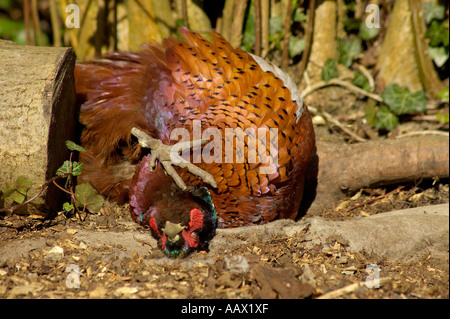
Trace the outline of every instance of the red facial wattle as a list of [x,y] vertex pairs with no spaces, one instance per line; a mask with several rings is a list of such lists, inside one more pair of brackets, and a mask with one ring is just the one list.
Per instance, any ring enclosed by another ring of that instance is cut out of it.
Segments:
[[190,220],[188,229],[182,231],[182,235],[189,247],[196,247],[198,244],[198,235],[193,231],[200,230],[201,230],[203,226],[203,216],[200,210],[196,209],[192,209],[190,213]]

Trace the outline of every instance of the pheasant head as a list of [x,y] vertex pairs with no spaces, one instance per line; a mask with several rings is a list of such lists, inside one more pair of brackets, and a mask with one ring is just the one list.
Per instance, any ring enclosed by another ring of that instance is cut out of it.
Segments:
[[214,236],[217,225],[217,215],[209,191],[204,187],[189,186],[184,191],[178,187],[170,176],[166,175],[159,162],[154,169],[150,169],[149,162],[151,155],[147,155],[138,165],[130,189],[130,206],[132,218],[138,223],[144,226],[149,227],[153,236],[158,242],[159,247],[168,257],[184,257],[193,251],[208,250],[209,242]]

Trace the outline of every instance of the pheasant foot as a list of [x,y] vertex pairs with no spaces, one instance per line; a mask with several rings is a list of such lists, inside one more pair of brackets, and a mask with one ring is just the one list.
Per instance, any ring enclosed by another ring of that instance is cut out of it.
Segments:
[[201,178],[206,183],[207,183],[213,187],[217,187],[217,183],[212,175],[191,163],[184,160],[179,153],[184,150],[207,143],[210,140],[204,139],[177,143],[173,145],[168,145],[164,144],[159,140],[151,137],[146,133],[136,127],[132,127],[131,132],[138,139],[139,145],[142,147],[151,149],[151,154],[150,167],[154,168],[157,160],[162,164],[167,174],[172,177],[179,188],[183,190],[186,190],[186,185],[176,171],[171,165],[175,165],[181,168],[186,168],[191,173]]

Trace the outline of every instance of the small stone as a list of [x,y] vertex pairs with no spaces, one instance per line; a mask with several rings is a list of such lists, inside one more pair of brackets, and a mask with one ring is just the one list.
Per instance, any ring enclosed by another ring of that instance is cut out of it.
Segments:
[[47,254],[46,258],[53,261],[60,261],[64,256],[64,250],[62,247],[58,246],[54,246]]
[[123,286],[125,287],[120,287],[115,290],[114,295],[117,297],[126,297],[130,295],[134,294],[139,291],[137,287],[129,287]]
[[78,231],[75,229],[68,229],[66,230],[67,234],[72,235],[76,234]]
[[89,292],[89,298],[94,299],[106,298],[105,297],[107,293],[107,289],[105,287],[101,286],[100,286],[98,287],[97,287],[93,290]]
[[225,256],[225,266],[227,270],[234,271],[241,273],[246,273],[249,271],[250,267],[245,257],[241,255],[236,255],[229,257]]

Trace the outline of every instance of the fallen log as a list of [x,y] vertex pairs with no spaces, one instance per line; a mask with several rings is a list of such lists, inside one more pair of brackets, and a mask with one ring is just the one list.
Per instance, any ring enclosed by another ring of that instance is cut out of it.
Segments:
[[348,145],[338,145],[331,143],[319,141],[317,145],[317,155],[313,160],[308,174],[305,197],[306,205],[310,204],[307,214],[317,214],[325,210],[333,208],[339,201],[363,188],[371,188],[405,182],[417,181],[422,179],[449,178],[449,138],[441,135],[424,136],[394,139],[380,140]]
[[[69,153],[65,145],[65,140],[74,140],[76,136],[76,130],[77,116],[75,106],[75,96],[73,71],[75,62],[75,54],[71,48],[38,47],[17,45],[8,41],[0,40],[0,191],[13,184],[21,174],[37,185],[43,184],[55,175],[57,168],[61,166],[63,162],[69,158]],[[63,193],[57,190],[53,184],[48,189],[30,205],[25,206],[25,212],[31,213],[40,212],[41,214],[60,209]],[[0,202],[0,206],[9,204]]]

